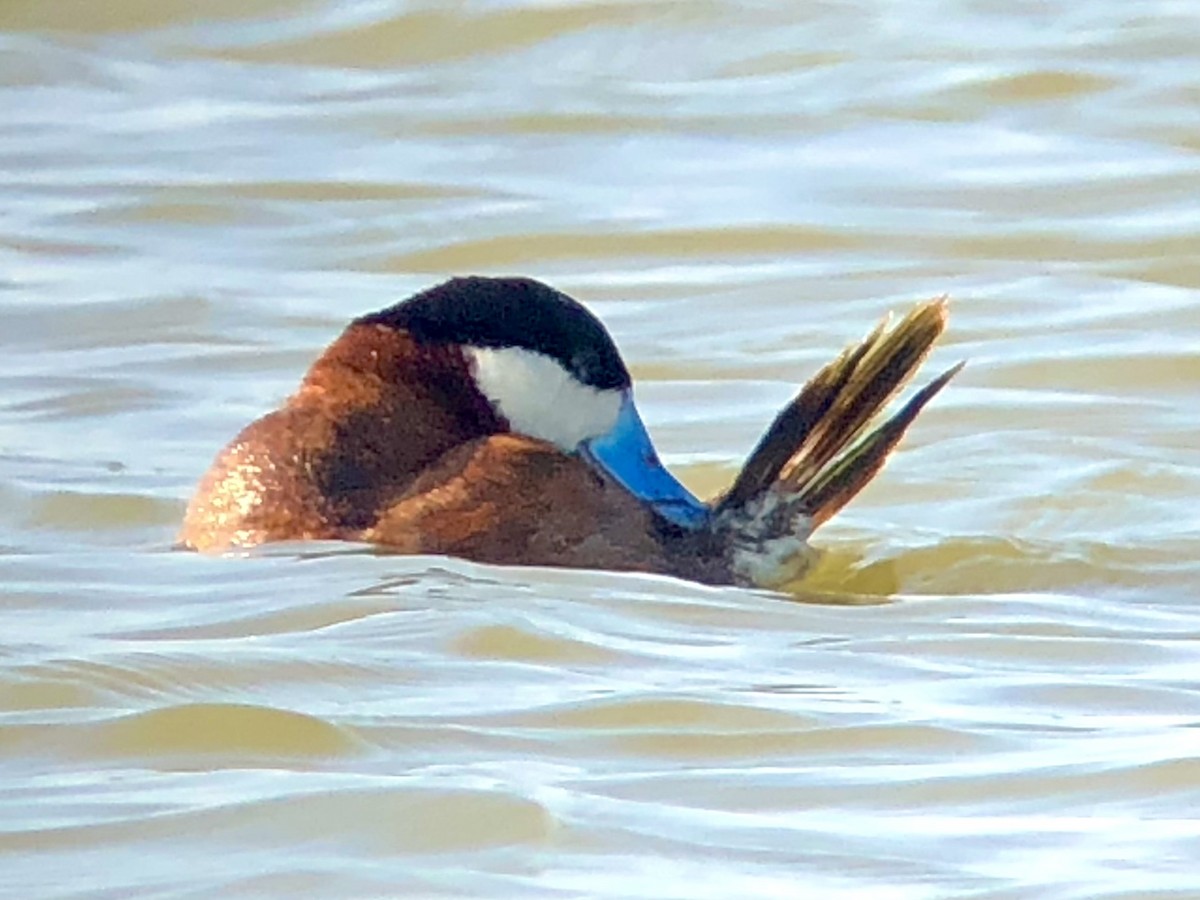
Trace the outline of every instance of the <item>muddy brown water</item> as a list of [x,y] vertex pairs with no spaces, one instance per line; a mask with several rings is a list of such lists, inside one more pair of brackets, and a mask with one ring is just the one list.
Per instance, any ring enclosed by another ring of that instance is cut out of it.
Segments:
[[[1200,245],[1200,12],[1192,2],[948,3],[365,2],[6,0],[0,11],[0,894],[15,897],[566,897],[1179,898],[1200,896]],[[969,357],[969,367],[926,413],[880,480],[817,537],[825,557],[798,600],[648,577],[480,567],[452,560],[384,557],[350,545],[283,546],[234,560],[169,551],[186,496],[220,444],[291,390],[309,361],[346,321],[455,272],[534,274],[589,302],[612,328],[638,380],[640,403],[666,461],[700,493],[721,488],[794,385],[888,310],[943,292],[953,296],[952,325],[934,365]]]

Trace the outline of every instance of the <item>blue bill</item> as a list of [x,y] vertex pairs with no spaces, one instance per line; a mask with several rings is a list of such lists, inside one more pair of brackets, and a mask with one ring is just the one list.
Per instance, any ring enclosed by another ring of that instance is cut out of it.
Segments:
[[668,520],[686,529],[698,529],[706,526],[710,514],[709,507],[687,490],[661,463],[634,403],[631,390],[626,389],[616,423],[607,433],[583,442],[580,446],[580,454],[597,468],[602,470]]

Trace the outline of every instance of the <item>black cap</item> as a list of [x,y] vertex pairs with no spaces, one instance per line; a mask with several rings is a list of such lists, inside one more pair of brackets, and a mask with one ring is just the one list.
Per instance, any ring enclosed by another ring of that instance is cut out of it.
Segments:
[[357,319],[356,324],[379,324],[408,331],[418,342],[451,343],[490,348],[521,348],[553,358],[582,383],[602,390],[627,388],[631,383],[630,375],[612,339],[602,323],[578,301],[538,281],[529,278],[472,276],[455,278],[421,292],[389,308]]

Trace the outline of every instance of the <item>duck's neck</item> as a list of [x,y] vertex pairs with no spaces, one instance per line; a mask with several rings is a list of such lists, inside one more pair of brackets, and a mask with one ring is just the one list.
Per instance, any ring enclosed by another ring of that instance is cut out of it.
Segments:
[[505,429],[485,399],[471,390],[465,361],[457,349],[417,346],[404,334],[382,326],[357,324],[347,329],[311,366],[290,404],[322,411],[324,419],[337,423],[327,452],[314,462],[313,473],[325,495],[353,528],[357,519],[367,522],[381,506],[401,495],[416,476],[451,449],[473,439]]

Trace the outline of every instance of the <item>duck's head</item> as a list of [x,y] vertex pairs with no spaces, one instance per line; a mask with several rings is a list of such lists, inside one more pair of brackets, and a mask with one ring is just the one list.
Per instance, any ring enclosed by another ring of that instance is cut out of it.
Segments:
[[710,509],[675,479],[660,462],[634,402],[631,376],[604,325],[576,300],[537,281],[524,278],[463,277],[450,280],[383,311],[357,320],[362,324],[381,324],[406,331],[418,344],[453,345],[461,350],[473,389],[487,402],[501,424],[511,431],[549,442],[582,459],[626,488],[666,520],[686,529],[700,528],[707,523]]

